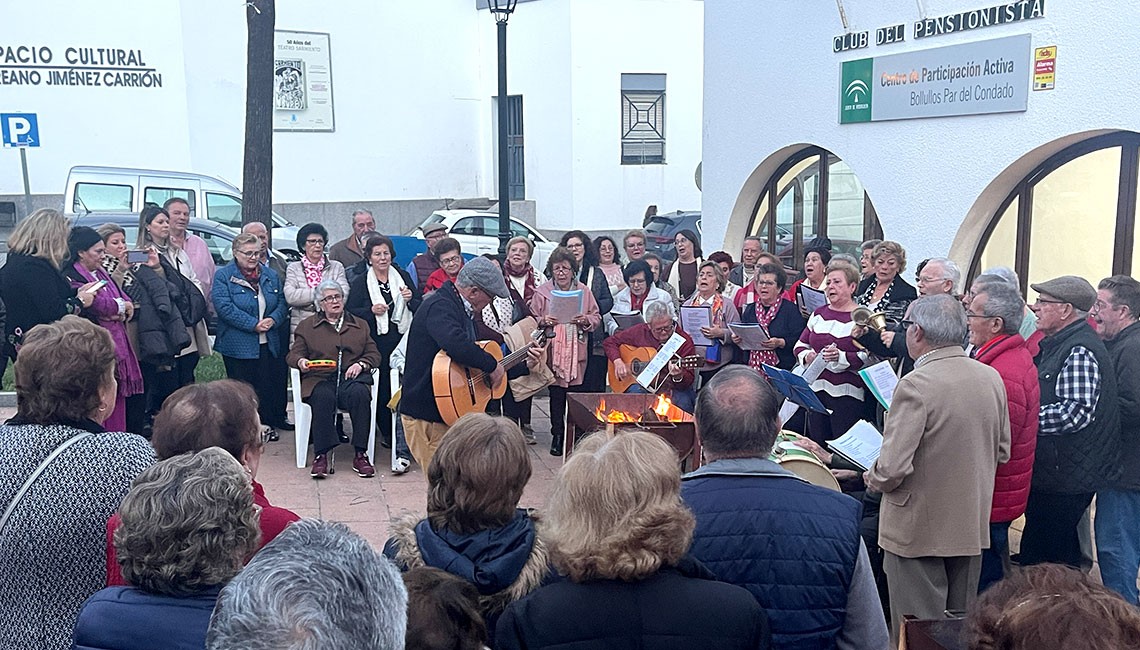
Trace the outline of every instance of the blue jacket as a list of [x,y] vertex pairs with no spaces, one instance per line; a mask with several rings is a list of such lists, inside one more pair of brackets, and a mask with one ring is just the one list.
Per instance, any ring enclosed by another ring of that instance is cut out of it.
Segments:
[[765,458],[717,460],[683,477],[682,496],[697,519],[691,554],[707,566],[719,579],[748,589],[769,615],[774,647],[793,650],[834,648],[845,621],[849,593],[860,552],[861,504],[848,496],[810,484]]
[[[218,317],[216,338],[214,349],[224,356],[240,359],[257,359],[259,355],[259,334],[253,330],[258,321],[258,297],[233,261],[216,271],[211,291],[211,298]],[[288,312],[279,275],[262,264],[260,272],[260,291],[265,300],[265,317],[274,319],[275,325],[266,335],[270,353],[275,357],[283,356],[278,328],[288,326]]]
[[181,598],[147,593],[133,587],[111,587],[100,590],[88,598],[79,614],[73,636],[72,650],[152,650],[159,648],[166,650],[203,650],[209,621],[221,587],[219,586],[193,596]]

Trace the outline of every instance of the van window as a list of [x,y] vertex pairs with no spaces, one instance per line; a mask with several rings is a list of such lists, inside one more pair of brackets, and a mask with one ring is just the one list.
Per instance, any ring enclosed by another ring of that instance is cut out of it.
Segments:
[[232,238],[227,238],[218,234],[201,230],[190,228],[190,232],[202,238],[206,244],[210,252],[216,267],[220,268],[233,260],[232,243]]
[[108,211],[132,211],[133,191],[132,186],[94,183],[76,183],[73,204],[71,211],[77,213]]
[[172,198],[180,198],[186,201],[189,205],[191,218],[195,217],[195,194],[193,190],[181,188],[169,188],[147,187],[144,191],[144,204],[154,204],[160,207],[164,205],[166,201]]
[[214,222],[236,228],[242,228],[242,203],[238,198],[225,194],[206,192],[207,209],[206,218]]

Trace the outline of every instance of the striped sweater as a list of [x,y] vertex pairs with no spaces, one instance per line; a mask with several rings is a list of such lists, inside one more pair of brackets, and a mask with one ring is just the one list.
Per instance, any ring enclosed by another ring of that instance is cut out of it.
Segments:
[[860,399],[864,398],[864,383],[857,373],[868,361],[868,353],[856,346],[851,334],[854,325],[851,320],[851,312],[834,311],[828,304],[813,312],[793,350],[800,364],[806,366],[806,356],[811,351],[818,353],[827,346],[835,342],[841,353],[837,361],[828,363],[820,376],[812,385],[813,390],[837,397],[848,396]]

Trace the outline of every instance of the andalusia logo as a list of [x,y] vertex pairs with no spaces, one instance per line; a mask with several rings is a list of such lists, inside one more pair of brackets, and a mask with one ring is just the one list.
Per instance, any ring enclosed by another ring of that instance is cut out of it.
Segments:
[[873,58],[867,58],[853,61],[844,62],[842,66],[840,90],[840,124],[871,122],[873,63]]

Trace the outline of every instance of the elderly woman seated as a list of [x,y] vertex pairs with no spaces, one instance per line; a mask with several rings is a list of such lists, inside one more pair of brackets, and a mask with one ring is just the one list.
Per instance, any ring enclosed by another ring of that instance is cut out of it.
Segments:
[[[274,506],[266,498],[263,486],[256,480],[266,438],[257,413],[257,398],[250,384],[230,379],[185,386],[168,397],[155,421],[151,443],[161,460],[219,446],[240,462],[252,481],[255,507],[260,511],[261,546],[268,543],[299,517],[289,510]],[[107,586],[127,585],[120,570],[113,541],[115,531],[121,524],[121,516],[117,514],[107,523]]]
[[428,468],[427,519],[414,514],[394,522],[384,552],[404,571],[427,565],[443,569],[473,584],[479,592],[479,607],[490,631],[504,607],[537,588],[548,575],[548,559],[545,545],[537,538],[533,515],[517,506],[531,473],[531,460],[521,431],[513,421],[476,412],[459,419],[446,433]]
[[204,648],[210,616],[222,587],[237,574],[258,545],[260,536],[251,480],[239,462],[227,451],[216,447],[178,456],[157,463],[139,475],[120,508],[122,524],[115,532],[114,541],[122,574],[133,587],[108,587],[91,596],[83,606],[74,630],[73,647],[124,650]]
[[547,504],[542,530],[554,568],[569,579],[544,586],[507,608],[496,627],[497,648],[611,648],[615,647],[753,649],[770,647],[770,631],[765,613],[746,589],[717,581],[709,571],[686,555],[696,522],[680,498],[680,480],[676,452],[658,436],[642,431],[622,431],[614,436],[599,432],[583,440],[560,471]]
[[315,292],[317,313],[301,321],[294,332],[294,341],[287,357],[288,365],[299,369],[302,374],[301,388],[302,398],[312,409],[312,438],[315,454],[310,474],[315,479],[322,479],[334,472],[333,452],[339,441],[335,428],[336,408],[347,409],[352,425],[352,443],[355,450],[353,468],[360,477],[367,478],[374,476],[375,471],[366,454],[370,430],[372,369],[380,365],[381,357],[369,330],[368,324],[345,310],[344,291],[340,284],[332,281],[322,281]]

